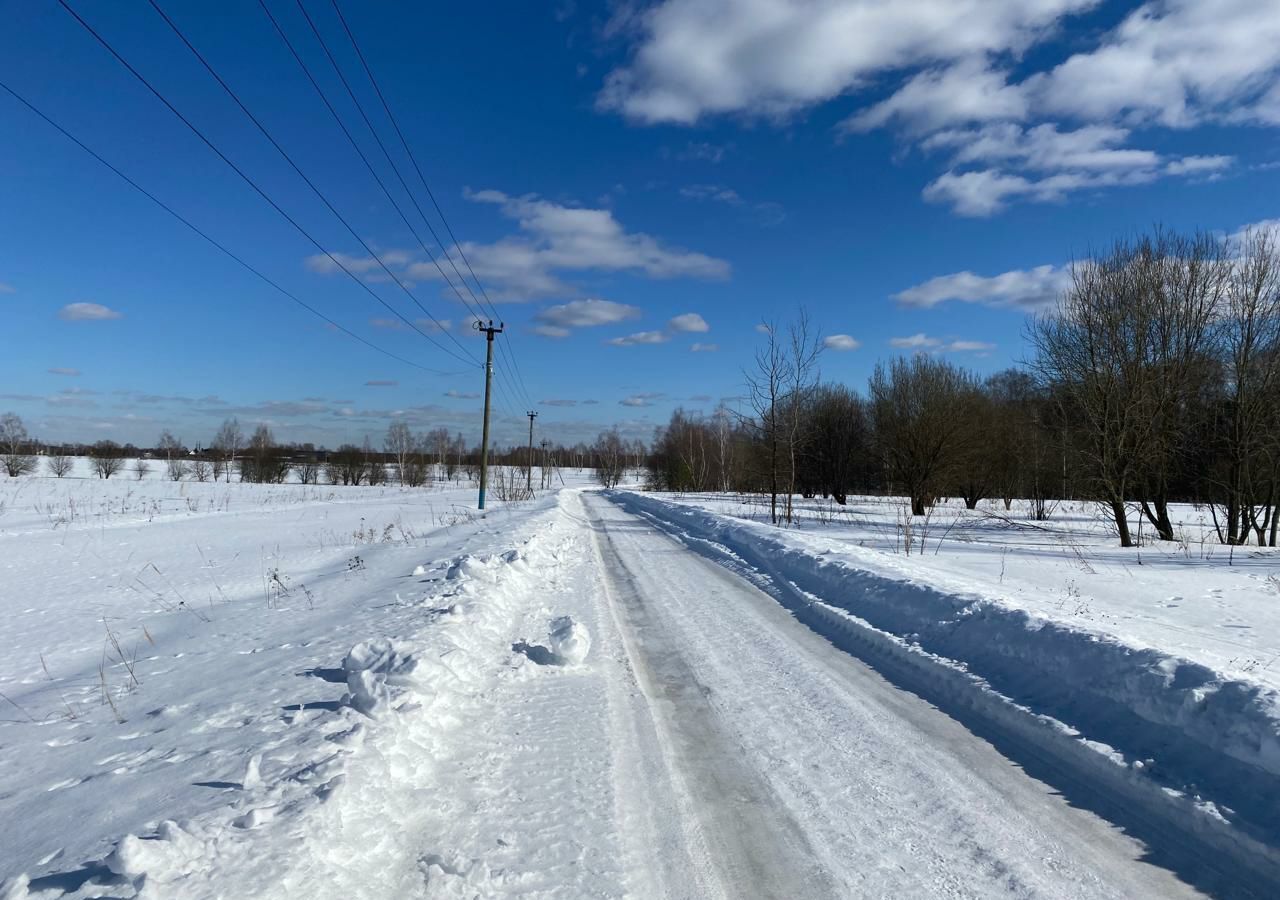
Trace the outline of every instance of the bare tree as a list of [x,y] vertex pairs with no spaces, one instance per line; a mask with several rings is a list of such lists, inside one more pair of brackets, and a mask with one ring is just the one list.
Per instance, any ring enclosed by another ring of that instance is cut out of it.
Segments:
[[319,462],[315,458],[307,457],[300,460],[294,464],[293,468],[301,484],[318,484],[322,468]]
[[407,424],[401,420],[395,420],[389,427],[384,443],[384,450],[394,458],[394,465],[397,478],[402,485],[406,484],[406,468],[411,457],[415,450],[415,440]]
[[795,320],[789,325],[785,370],[786,447],[788,456],[788,485],[785,508],[785,518],[789,524],[793,519],[792,503],[796,488],[798,450],[804,437],[803,429],[808,421],[804,412],[818,383],[817,364],[823,347],[819,331],[812,326],[807,312],[802,306]]
[[50,452],[46,457],[46,462],[50,472],[52,474],[59,478],[64,477],[72,471],[74,466],[73,458],[67,455],[61,449]]
[[909,359],[897,358],[887,367],[878,363],[868,385],[876,438],[889,476],[910,498],[912,515],[923,516],[965,449],[965,402],[977,389],[976,380],[971,374],[943,360],[920,354]]
[[147,475],[150,470],[148,463],[140,457],[135,460],[132,470],[137,480],[143,480]]
[[233,417],[224,421],[220,427],[213,441],[213,448],[222,464],[222,470],[227,482],[229,482],[237,454],[242,449],[244,440],[243,433],[237,419]]
[[9,412],[0,417],[0,465],[10,477],[16,477],[34,472],[37,467],[36,457],[31,453],[31,440],[21,419],[16,414]]
[[187,475],[189,470],[180,439],[177,438],[167,429],[162,432],[156,447],[164,454],[167,477],[172,481],[180,481]]
[[1221,399],[1214,437],[1218,465],[1211,479],[1221,517],[1215,512],[1221,541],[1230,544],[1244,543],[1252,526],[1263,545],[1268,519],[1274,536],[1280,498],[1277,492],[1277,466],[1280,461],[1280,438],[1275,429],[1280,402],[1280,248],[1275,234],[1263,231],[1247,233],[1238,247],[1221,310],[1220,337],[1224,370],[1225,395]]
[[595,477],[598,483],[608,489],[616,487],[621,481],[626,471],[627,457],[625,444],[616,429],[600,433],[593,447],[596,464]]
[[1170,476],[1184,448],[1180,439],[1188,430],[1181,416],[1208,348],[1210,330],[1223,286],[1220,244],[1210,237],[1180,238],[1159,232],[1136,242],[1117,242],[1109,252],[1073,266],[1071,286],[1056,309],[1033,320],[1027,335],[1036,352],[1035,367],[1044,379],[1070,398],[1088,435],[1087,456],[1096,494],[1108,508],[1124,548],[1134,546],[1125,504],[1141,491],[1141,508],[1163,538],[1173,539],[1167,509]]
[[240,480],[256,483],[281,483],[287,478],[290,466],[285,455],[277,444],[269,427],[260,423],[256,428],[247,445],[240,461]]
[[778,507],[782,445],[781,404],[786,391],[787,375],[787,361],[785,347],[778,338],[776,322],[765,322],[759,327],[766,339],[764,345],[755,351],[753,369],[744,373],[750,406],[755,415],[743,421],[765,445],[771,521],[774,525],[779,522]]
[[217,474],[213,472],[213,469],[209,461],[201,458],[196,458],[191,463],[190,469],[192,476],[196,481],[201,483],[209,481],[212,475],[214,481],[217,479]]
[[125,463],[121,449],[116,442],[109,440],[99,440],[91,449],[92,468],[100,479],[107,479],[121,471]]

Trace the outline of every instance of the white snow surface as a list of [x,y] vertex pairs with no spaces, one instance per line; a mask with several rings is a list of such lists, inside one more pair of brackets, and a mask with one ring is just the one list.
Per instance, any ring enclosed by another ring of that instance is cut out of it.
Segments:
[[[730,498],[679,498],[567,488],[477,514],[468,485],[416,489],[176,483],[111,479],[0,479],[0,899],[30,898],[777,897],[1115,897],[1267,896],[1278,881],[1276,678],[1262,652],[1272,642],[1268,552],[1210,559],[1195,541],[1173,554],[1144,548],[1143,564],[1108,551],[1081,520],[1066,543],[1024,548],[1008,523],[935,523],[924,554],[893,553],[890,506],[863,523],[816,510],[801,528],[781,530],[749,520],[760,512]],[[1230,662],[1215,626],[1228,614],[1259,664]],[[1217,617],[1191,602],[1155,605],[1177,582],[1183,598],[1220,591]]]

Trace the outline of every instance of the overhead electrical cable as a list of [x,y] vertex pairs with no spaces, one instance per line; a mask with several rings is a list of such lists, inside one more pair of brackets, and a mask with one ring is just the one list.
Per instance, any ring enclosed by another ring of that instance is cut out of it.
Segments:
[[[491,314],[496,320],[501,318],[465,253],[437,200],[372,70],[336,0],[330,0],[335,12],[362,67],[379,100],[381,105],[434,208],[462,261],[478,287]],[[512,365],[523,389],[524,381],[512,346],[511,355]],[[527,400],[529,395],[524,391]]]
[[469,365],[472,361],[460,358],[434,340],[389,304],[316,239],[219,148],[135,68],[99,33],[70,6],[67,0],[58,0],[59,4],[123,66],[158,99],[190,130],[279,214],[325,256],[345,273],[379,303],[407,325],[443,351]]
[[288,299],[325,322],[332,327],[370,348],[402,364],[436,375],[456,375],[462,373],[446,372],[426,367],[398,355],[368,340],[337,322],[301,299],[286,289],[203,230],[102,156],[8,85],[0,81],[0,88],[53,128],[75,144],[82,150],[193,232]]
[[[372,248],[303,171],[263,124],[248,108],[236,93],[163,10],[155,0],[149,0],[150,5],[244,114],[302,180],[401,290],[441,331],[445,331],[436,318]],[[467,361],[433,339],[414,324],[410,323],[421,334],[442,350],[465,362]],[[445,332],[463,353],[471,357],[470,361],[479,366],[479,361],[452,335]],[[106,47],[123,62],[123,58],[99,36],[93,32]],[[70,10],[65,0],[58,0],[62,5]],[[84,20],[77,17],[88,28]]]
[[264,0],[259,0],[259,4],[270,21],[275,31],[299,66],[344,135],[402,221],[413,235],[445,281],[459,298],[472,316],[481,317],[458,291],[429,248],[373,166],[336,110],[276,18],[271,12]]

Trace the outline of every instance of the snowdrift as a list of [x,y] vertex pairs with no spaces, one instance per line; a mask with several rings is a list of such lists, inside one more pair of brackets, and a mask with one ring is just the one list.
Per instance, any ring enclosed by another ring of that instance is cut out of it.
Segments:
[[1112,780],[1122,801],[1163,808],[1162,815],[1191,816],[1193,828],[1223,848],[1280,874],[1280,698],[1265,687],[1228,678],[1206,667],[1151,649],[1140,649],[1005,605],[980,591],[941,590],[913,578],[881,553],[790,532],[628,492],[610,496],[699,552],[743,574],[791,608],[798,618],[890,676],[952,711],[968,711],[1006,736],[1053,755],[1064,765]]

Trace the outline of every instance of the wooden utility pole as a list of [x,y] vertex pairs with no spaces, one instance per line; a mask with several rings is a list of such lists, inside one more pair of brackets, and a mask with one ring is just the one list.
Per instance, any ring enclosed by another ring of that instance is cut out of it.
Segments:
[[486,333],[487,339],[486,372],[482,442],[480,461],[480,478],[478,504],[478,509],[485,509],[487,481],[487,455],[489,440],[490,408],[491,389],[493,372],[493,345],[494,335],[504,332],[504,324],[500,322],[498,328],[493,326],[491,319],[486,326],[477,319],[472,325],[476,330]]
[[532,469],[534,420],[538,414],[536,411],[529,411],[525,414],[529,417],[529,435],[527,465],[527,492],[532,495],[531,475]]

